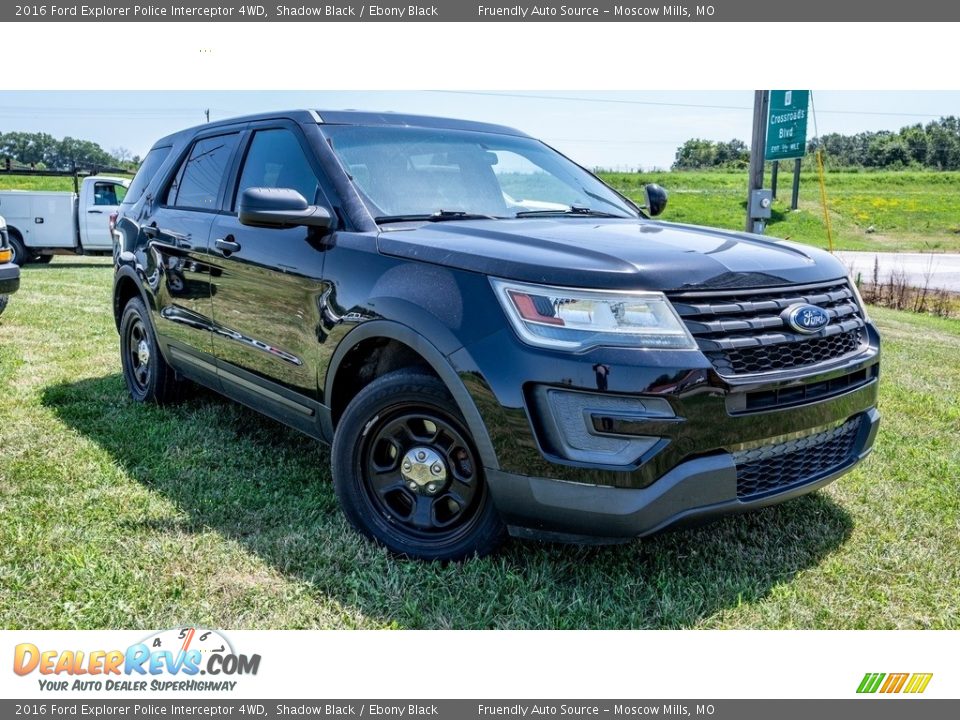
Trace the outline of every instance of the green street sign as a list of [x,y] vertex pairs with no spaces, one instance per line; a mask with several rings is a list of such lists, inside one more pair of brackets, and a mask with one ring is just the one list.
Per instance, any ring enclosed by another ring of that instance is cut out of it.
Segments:
[[806,153],[806,137],[809,94],[809,90],[770,90],[769,95],[769,112],[766,135],[765,160],[777,160],[803,157]]

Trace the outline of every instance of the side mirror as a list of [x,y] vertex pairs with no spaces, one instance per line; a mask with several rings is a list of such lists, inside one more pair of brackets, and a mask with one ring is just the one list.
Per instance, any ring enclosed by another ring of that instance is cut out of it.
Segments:
[[310,204],[298,191],[288,188],[272,188],[254,187],[244,190],[238,203],[238,217],[241,224],[254,227],[273,228],[289,228],[301,226],[313,227],[325,230],[332,226],[332,217],[326,208]]
[[666,190],[658,184],[651,183],[644,186],[645,206],[647,212],[651,217],[660,215],[667,206],[668,198]]

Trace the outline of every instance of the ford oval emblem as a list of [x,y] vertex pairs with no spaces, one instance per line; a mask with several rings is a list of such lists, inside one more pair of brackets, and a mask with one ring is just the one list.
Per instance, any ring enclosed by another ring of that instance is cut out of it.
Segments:
[[817,306],[808,304],[797,304],[789,307],[784,311],[783,316],[788,325],[798,332],[804,334],[813,334],[825,327],[830,322],[830,317],[827,311]]

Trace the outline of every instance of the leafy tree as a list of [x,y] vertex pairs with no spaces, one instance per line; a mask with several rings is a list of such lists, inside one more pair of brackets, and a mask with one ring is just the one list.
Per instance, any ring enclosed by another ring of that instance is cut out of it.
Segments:
[[715,166],[717,157],[716,143],[709,140],[695,138],[687,141],[677,150],[673,167],[675,169],[697,169]]
[[750,150],[744,141],[733,139],[726,143],[717,143],[716,163],[718,166],[735,167],[746,167],[749,163]]
[[903,127],[898,131],[861,132],[853,135],[829,134],[814,139],[807,145],[810,152],[821,146],[835,167],[865,167],[890,168],[917,166],[940,170],[960,170],[960,118],[949,116],[929,123],[925,126],[918,124]]
[[911,158],[909,145],[901,136],[890,132],[883,132],[875,135],[868,145],[866,156],[863,164],[870,167],[886,168],[893,167],[904,167],[909,165]]
[[0,133],[0,158],[9,158],[13,163],[36,166],[43,164],[46,168],[58,170],[71,170],[75,167],[81,168],[113,166],[118,164],[118,159],[106,151],[99,145],[91,141],[67,137],[59,140],[46,133],[14,132]]

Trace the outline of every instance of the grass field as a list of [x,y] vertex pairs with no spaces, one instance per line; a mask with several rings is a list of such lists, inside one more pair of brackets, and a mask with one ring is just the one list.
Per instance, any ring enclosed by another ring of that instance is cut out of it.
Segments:
[[[960,172],[831,172],[826,175],[827,200],[836,249],[870,251],[925,251],[960,252]],[[658,182],[668,190],[671,199],[661,219],[743,230],[745,220],[746,174],[730,172],[675,172],[671,173],[610,173],[601,176],[612,186],[641,203],[643,183]],[[789,210],[792,173],[781,172],[778,193],[766,234],[827,248],[827,237],[817,177],[813,172],[802,173],[798,210]],[[769,187],[769,169],[766,182]]]
[[222,628],[960,628],[960,322],[875,310],[885,340],[881,408],[884,418],[876,451],[864,465],[824,491],[763,511],[618,547],[585,548],[510,542],[499,556],[444,566],[397,560],[350,532],[336,505],[329,481],[327,452],[311,440],[201,390],[171,409],[137,406],[124,393],[110,306],[110,263],[60,257],[47,267],[29,266],[0,326],[0,628],[170,627],[185,623]]
[[[960,172],[889,171],[885,172],[829,172],[825,178],[835,250],[887,251],[960,252]],[[743,230],[745,218],[746,172],[605,173],[600,176],[615,188],[642,204],[644,183],[658,182],[668,190],[670,198],[663,220]],[[828,244],[817,178],[813,172],[802,173],[798,211],[789,211],[791,173],[783,172],[780,177],[780,189],[766,234],[826,248]],[[0,177],[0,189],[73,190],[72,178]]]

